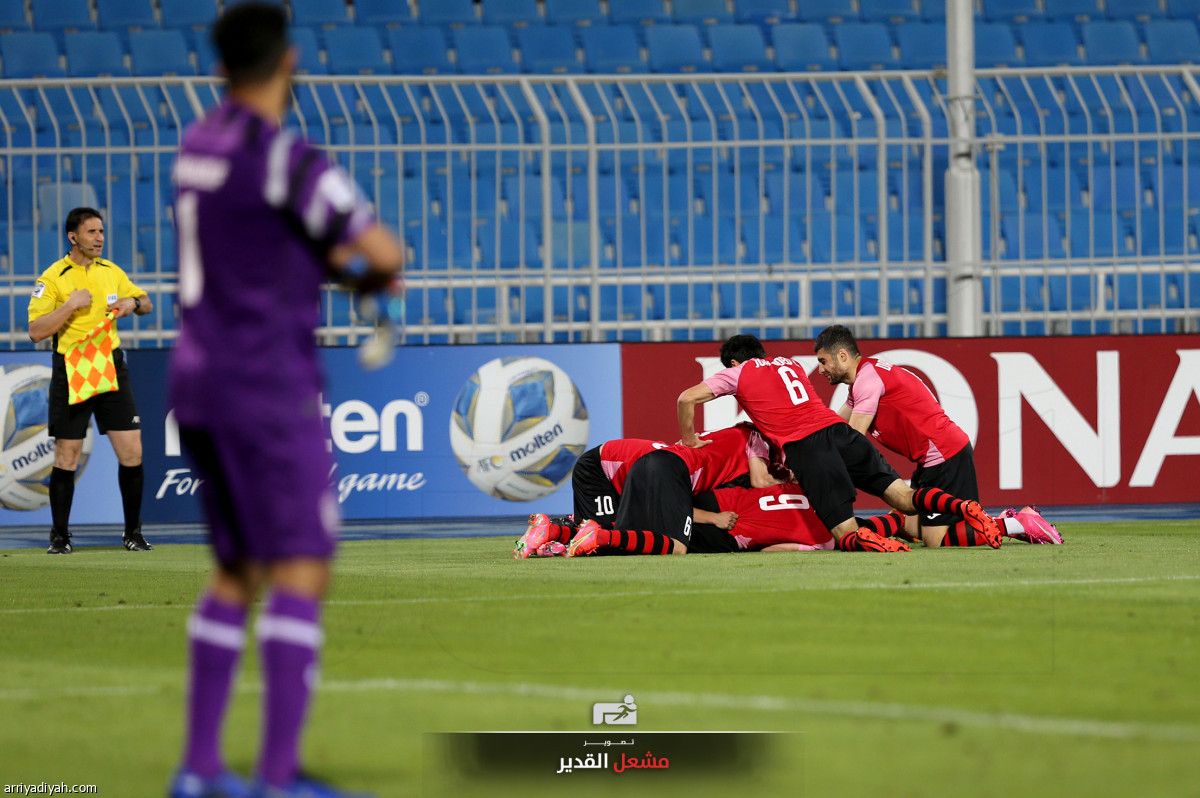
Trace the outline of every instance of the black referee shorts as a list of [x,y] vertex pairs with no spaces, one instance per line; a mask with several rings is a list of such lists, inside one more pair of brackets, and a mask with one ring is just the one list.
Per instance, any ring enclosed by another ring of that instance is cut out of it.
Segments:
[[572,487],[574,499],[574,517],[576,524],[582,524],[585,520],[594,519],[604,528],[611,529],[621,497],[603,470],[601,460],[601,446],[587,451],[578,458],[572,472]]
[[854,517],[853,506],[857,489],[879,497],[899,476],[869,439],[845,423],[838,423],[817,431],[800,440],[787,443],[783,446],[788,466],[807,495],[814,510],[829,530]]
[[118,390],[95,395],[79,404],[70,406],[65,357],[57,351],[53,353],[51,382],[48,390],[49,416],[48,430],[50,437],[71,440],[85,439],[90,420],[94,414],[100,434],[105,434],[110,431],[140,430],[140,419],[133,394],[129,373],[123,350],[118,348],[112,351],[118,384]]
[[[969,442],[962,450],[942,463],[931,467],[919,465],[914,472],[910,483],[913,488],[936,487],[959,499],[979,501],[979,491],[976,472],[973,459],[973,448]],[[957,515],[944,514],[918,515],[920,526],[934,527],[951,526],[960,519]]]
[[621,530],[651,531],[668,536],[690,547],[691,539],[693,498],[691,478],[686,465],[679,456],[664,450],[656,450],[645,455],[633,463],[627,476],[613,528]]

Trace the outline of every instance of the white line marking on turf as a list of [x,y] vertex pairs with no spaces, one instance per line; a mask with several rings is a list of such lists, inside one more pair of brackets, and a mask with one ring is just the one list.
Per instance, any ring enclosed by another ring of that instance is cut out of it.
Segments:
[[[637,692],[638,700],[643,704],[773,713],[792,713],[936,723],[1037,734],[1120,740],[1145,739],[1177,743],[1200,743],[1200,727],[1190,726],[982,712],[955,708],[891,703],[810,699],[776,696],[665,692]],[[513,696],[527,698],[590,703],[598,696],[617,694],[624,690],[596,687],[583,688],[527,683],[489,683],[410,679],[369,679],[352,681],[336,680],[322,683],[319,689],[324,692],[346,693],[398,692]],[[57,689],[20,689],[0,690],[0,700],[25,700],[51,698],[123,698],[164,693],[168,689],[160,686],[115,686]],[[261,693],[262,684],[253,682],[238,685],[238,693]]]
[[[761,588],[750,586],[731,588],[703,588],[687,590],[673,590],[670,595],[690,595],[875,590],[942,590],[1101,585],[1112,584],[1132,584],[1200,580],[1200,575],[1164,575],[1166,576],[1047,580],[1014,580],[979,582],[890,583],[851,583],[826,585],[797,583],[792,585]],[[388,599],[332,600],[323,603],[327,606],[358,606],[436,604],[472,602],[521,601],[549,598],[552,594],[501,594],[485,596],[393,598]],[[165,605],[118,605],[91,607],[48,607],[0,609],[0,615],[19,614],[140,610],[191,610],[193,606],[185,604]],[[572,593],[572,598],[608,598],[664,596],[660,590]]]

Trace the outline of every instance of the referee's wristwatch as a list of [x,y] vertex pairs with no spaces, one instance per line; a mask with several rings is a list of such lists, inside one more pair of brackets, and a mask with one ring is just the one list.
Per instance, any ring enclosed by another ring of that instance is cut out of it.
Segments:
[[140,310],[141,304],[139,297],[134,297],[135,303],[135,308],[134,313]]

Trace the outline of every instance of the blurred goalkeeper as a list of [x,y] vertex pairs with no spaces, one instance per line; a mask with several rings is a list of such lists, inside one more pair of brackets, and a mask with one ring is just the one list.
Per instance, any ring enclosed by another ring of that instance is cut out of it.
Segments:
[[[319,606],[327,587],[339,524],[320,409],[321,376],[314,337],[321,285],[333,273],[369,292],[398,284],[403,255],[395,237],[378,224],[366,199],[343,171],[281,124],[289,103],[297,52],[288,45],[285,11],[277,4],[246,3],[234,6],[214,23],[212,38],[228,83],[228,98],[185,132],[175,168],[181,331],[170,369],[170,394],[184,446],[203,482],[201,498],[217,563],[213,577],[187,624],[190,653],[186,735],[182,766],[170,788],[172,798],[216,798],[225,796],[337,798],[346,794],[302,775],[298,752],[323,637]],[[252,785],[226,770],[220,750],[220,731],[246,635],[247,611],[265,584],[268,597],[255,625],[264,685],[261,749]]]

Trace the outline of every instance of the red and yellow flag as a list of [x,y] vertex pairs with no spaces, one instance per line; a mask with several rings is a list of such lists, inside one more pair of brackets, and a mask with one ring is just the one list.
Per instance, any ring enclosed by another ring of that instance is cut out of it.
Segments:
[[115,312],[108,312],[103,321],[90,331],[65,354],[69,393],[69,404],[73,405],[81,403],[97,394],[118,390],[118,382],[112,353],[114,340],[113,331]]

